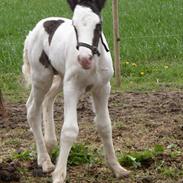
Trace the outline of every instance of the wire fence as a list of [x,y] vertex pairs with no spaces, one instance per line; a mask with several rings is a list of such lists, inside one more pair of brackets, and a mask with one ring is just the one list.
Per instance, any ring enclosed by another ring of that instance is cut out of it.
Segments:
[[154,35],[140,36],[134,36],[124,37],[123,40],[136,39],[152,38],[169,38],[173,37],[174,38],[183,37],[183,34],[176,34],[174,35]]
[[[159,60],[163,59],[170,60],[174,59],[179,60],[183,60],[183,0],[168,0],[164,1],[160,0],[136,0],[138,1],[130,0],[119,0],[120,9],[119,7],[120,15],[119,19],[120,21],[120,28],[121,50],[121,56],[122,60],[133,60],[137,61],[150,60]],[[112,17],[108,16],[109,12],[107,9],[104,13],[105,21],[105,29],[111,48],[112,46],[112,40],[110,39],[112,23]],[[109,1],[108,5],[110,10],[111,5]]]

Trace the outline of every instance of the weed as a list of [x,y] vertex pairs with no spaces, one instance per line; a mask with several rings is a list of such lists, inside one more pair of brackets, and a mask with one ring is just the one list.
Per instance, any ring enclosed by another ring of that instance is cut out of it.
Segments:
[[12,145],[18,147],[22,144],[21,143],[19,139],[10,139],[10,140],[5,142],[5,145]]
[[173,144],[169,144],[167,147],[167,149],[172,149],[177,147],[177,145],[172,143]]
[[17,170],[21,175],[23,175],[27,173],[28,173],[28,169],[23,167],[18,167]]
[[177,150],[169,153],[171,157],[171,158],[175,158],[181,155],[182,153],[183,152]]
[[127,166],[132,166],[136,168],[138,168],[142,166],[150,166],[153,161],[154,163],[154,158],[158,155],[164,152],[164,150],[163,146],[159,145],[157,145],[151,150],[147,150],[136,152],[132,152],[125,154],[121,154],[119,157],[119,161],[122,165]]
[[147,150],[145,151],[139,152],[135,152],[127,154],[122,154],[119,158],[119,162],[124,166],[132,166],[136,168],[140,167],[147,162],[152,160],[153,159],[153,155],[151,151]]
[[159,170],[159,172],[163,175],[167,177],[175,178],[177,176],[178,172],[178,170],[176,168],[172,167],[168,167],[164,166],[166,167],[161,167]]
[[[68,162],[69,165],[74,165],[89,164],[93,163],[95,160],[94,154],[93,153],[88,147],[83,144],[74,144],[69,155]],[[54,148],[51,154],[52,159],[54,162],[57,158],[59,154],[59,148],[57,147],[55,148]]]
[[22,151],[13,153],[12,158],[14,160],[18,159],[17,160],[25,161],[34,159],[34,156],[31,151],[27,150]]
[[156,145],[155,146],[152,152],[154,152],[152,153],[156,156],[163,153],[165,150],[165,148],[161,145],[158,144]]
[[87,164],[88,164],[92,163],[94,159],[93,156],[92,152],[90,152],[89,148],[86,146],[82,144],[76,144],[72,147],[71,152],[69,156],[68,164],[71,165]]

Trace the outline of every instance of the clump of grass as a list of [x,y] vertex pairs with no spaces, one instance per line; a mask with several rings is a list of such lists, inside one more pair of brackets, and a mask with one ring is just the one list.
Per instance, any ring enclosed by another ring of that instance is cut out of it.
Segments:
[[[86,164],[90,164],[94,162],[95,160],[94,154],[93,153],[88,147],[83,144],[74,144],[69,155],[68,164],[71,165],[77,166],[78,165]],[[59,147],[55,147],[52,152],[51,155],[53,161],[57,161],[56,160],[59,154]]]
[[173,144],[169,144],[167,147],[168,152],[171,158],[175,158],[182,155],[183,153],[182,152],[177,145],[178,144],[171,143]]
[[69,156],[69,159],[68,164],[71,165],[89,164],[93,162],[94,158],[94,157],[91,151],[90,151],[88,147],[82,144],[76,144],[72,147],[71,152]]
[[138,168],[142,166],[150,166],[150,165],[154,160],[154,158],[160,154],[162,154],[164,151],[164,147],[160,145],[156,145],[153,149],[147,150],[136,152],[132,152],[125,154],[121,154],[119,157],[119,162],[124,166],[133,166],[134,168]]
[[124,166],[132,166],[136,168],[140,167],[149,161],[152,161],[153,159],[153,153],[149,150],[144,150],[146,151],[139,152],[135,152],[127,154],[122,154],[119,158],[119,162]]
[[162,145],[156,144],[158,145],[155,145],[153,150],[153,154],[156,156],[163,153],[165,149]]
[[9,141],[5,142],[5,145],[12,145],[18,147],[22,144],[21,143],[19,140],[15,139],[10,139]]
[[17,170],[19,173],[19,174],[24,175],[27,173],[28,173],[28,169],[23,167],[18,167]]
[[166,167],[161,167],[159,170],[159,172],[163,175],[167,177],[175,178],[178,174],[179,172],[176,168],[172,167],[170,167],[164,166]]
[[13,153],[12,158],[14,160],[16,160],[25,161],[34,159],[34,157],[33,153],[29,150],[26,150],[22,151]]

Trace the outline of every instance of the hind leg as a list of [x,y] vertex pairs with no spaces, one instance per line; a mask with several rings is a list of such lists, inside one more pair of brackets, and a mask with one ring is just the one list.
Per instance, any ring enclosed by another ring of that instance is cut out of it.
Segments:
[[[29,96],[29,97],[26,103],[26,104],[27,111],[29,107],[30,109],[30,106],[32,103],[33,98],[31,92]],[[32,131],[32,129],[30,123],[29,125],[31,133]],[[29,124],[29,119],[28,122]]]
[[58,75],[54,77],[52,85],[50,89],[46,95],[43,104],[43,112],[44,136],[45,141],[48,152],[52,152],[51,151],[57,144],[57,140],[55,131],[54,116],[53,110],[54,104],[55,99],[57,95],[60,91],[62,86],[62,78]]
[[44,71],[44,75],[39,74],[34,72],[32,72],[32,87],[29,99],[28,100],[26,105],[27,109],[27,116],[28,122],[31,128],[36,142],[37,156],[38,165],[42,167],[44,173],[45,172],[49,172],[53,170],[54,169],[54,165],[52,163],[48,153],[46,147],[43,136],[42,129],[41,117],[42,107],[42,103],[45,95],[51,86],[53,74],[46,70],[42,70]]

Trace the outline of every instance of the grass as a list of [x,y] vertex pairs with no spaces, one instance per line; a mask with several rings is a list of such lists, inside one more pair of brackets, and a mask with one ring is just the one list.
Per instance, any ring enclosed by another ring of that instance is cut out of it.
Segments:
[[[120,0],[120,22],[121,44],[122,85],[121,90],[148,90],[159,89],[163,86],[175,89],[183,88],[183,75],[182,71],[183,67],[182,61],[183,55],[183,27],[182,0],[148,0],[150,1],[142,0]],[[21,82],[22,49],[24,40],[27,34],[40,19],[51,16],[58,16],[71,17],[71,13],[65,0],[55,0],[54,3],[50,0],[45,1],[41,0],[0,0],[0,7],[1,14],[0,19],[1,23],[0,30],[0,87],[8,98],[15,101],[24,98],[26,94]],[[104,19],[104,31],[112,51],[112,27],[111,4],[111,0],[109,0],[103,13]],[[137,67],[132,66],[131,63],[135,63]],[[125,64],[129,61],[129,65]],[[168,65],[168,69],[164,67]]]
[[152,163],[155,157],[164,152],[164,147],[160,145],[156,145],[153,149],[149,149],[141,151],[137,151],[124,154],[123,152],[120,156],[119,154],[119,162],[124,166],[133,166],[134,168],[138,168],[142,166],[146,166],[150,163],[148,162]]
[[35,157],[34,156],[30,150],[22,150],[24,151],[16,152],[13,153],[11,158],[14,160],[18,160],[23,161],[31,160]]
[[[95,157],[91,150],[86,146],[83,144],[74,144],[71,149],[71,151],[69,155],[68,164],[72,166],[75,166],[85,164],[92,164],[90,163],[94,162]],[[55,147],[52,151],[51,156],[53,161],[57,161],[56,160],[59,155],[59,147]]]
[[167,177],[176,178],[174,177],[179,176],[178,173],[179,175],[179,170],[178,172],[177,168],[169,167],[162,167],[164,168],[160,168],[159,171],[160,173]]
[[[97,161],[94,159],[98,158],[95,156],[99,154],[97,153],[96,153],[90,148],[84,144],[78,143],[77,143],[73,145],[70,152],[68,162],[69,165],[74,166],[86,164],[91,164]],[[25,150],[20,150],[12,153],[11,158],[9,159],[16,160],[25,161],[37,159],[36,158],[35,148],[33,151],[24,149]],[[60,149],[58,146],[54,148],[51,153],[51,158],[53,162],[55,162],[59,155],[59,151]]]
[[172,63],[168,63],[165,61],[159,61],[159,63],[148,63],[148,61],[147,61],[143,63],[130,61],[126,61],[122,63],[122,89],[129,90],[129,91],[136,90],[142,90],[140,91],[149,90],[156,90],[173,89],[177,90],[178,89],[183,89],[183,80],[182,82],[183,74],[182,72],[183,68],[183,64],[175,63],[177,62],[172,61]]
[[[165,158],[173,156],[172,155],[172,153],[176,153],[177,151],[177,147],[175,147],[175,144],[170,144],[169,146],[165,147],[161,145],[156,145],[151,149],[146,149],[138,151],[124,152],[118,152],[118,159],[121,165],[130,169],[137,171],[141,169],[146,169],[151,167],[159,174],[166,178],[175,179],[175,180],[182,176],[183,174],[183,170],[182,168],[178,169],[172,162],[172,165],[169,165],[169,160]],[[68,165],[71,166],[79,166],[88,165],[91,167],[97,164],[102,164],[104,167],[104,163],[103,154],[100,148],[97,151],[91,147],[89,147],[82,143],[78,143],[74,144],[69,155],[68,161]],[[31,152],[30,150],[21,150],[23,151],[13,153],[10,159],[21,162],[34,161],[36,160],[36,156],[35,152]],[[51,155],[52,161],[55,162],[58,157],[59,153],[59,147],[55,147],[52,152]],[[20,167],[19,172],[23,174],[28,171],[26,168]],[[181,157],[181,154],[177,155]]]
[[147,1],[143,0],[139,0],[135,1],[131,0],[123,0],[121,4],[121,8],[122,12],[120,17],[122,24],[121,28],[122,38],[122,49],[121,56],[125,59],[130,60],[155,61],[164,60],[172,62],[172,60],[182,59],[183,55],[182,46],[182,29],[183,31],[181,18],[183,18],[182,9],[182,0],[151,0]]
[[[68,165],[72,166],[76,166],[86,164],[92,164],[101,163],[103,160],[103,153],[100,149],[100,151],[96,151],[95,149],[90,148],[84,144],[80,143],[77,143],[72,146],[69,156],[68,161]],[[148,149],[141,151],[136,151],[128,153],[122,153],[118,155],[119,162],[124,166],[132,166],[135,168],[139,168],[147,163],[147,162],[152,160],[157,156],[164,153],[164,147],[160,145],[156,145],[153,149]],[[32,160],[36,158],[36,154],[32,152],[29,150],[22,150],[19,152],[14,152],[11,157],[12,160],[18,160],[23,161]],[[59,147],[56,147],[52,150],[51,154],[51,158],[53,162],[55,162],[59,155]]]

